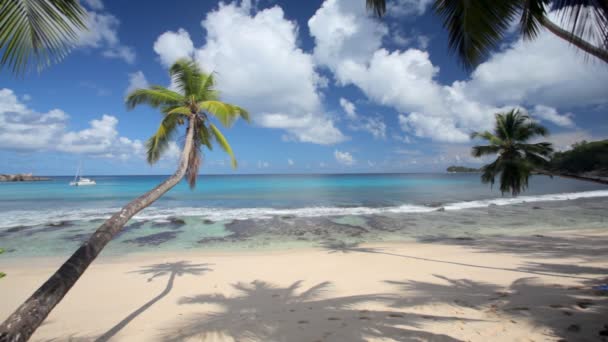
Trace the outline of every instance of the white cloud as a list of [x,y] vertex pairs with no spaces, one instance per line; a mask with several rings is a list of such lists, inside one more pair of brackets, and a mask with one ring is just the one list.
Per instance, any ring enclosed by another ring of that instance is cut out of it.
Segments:
[[294,166],[295,164],[295,162],[290,158],[288,159],[287,160],[287,164],[290,166]]
[[386,125],[381,117],[363,117],[356,122],[349,125],[349,128],[356,131],[365,131],[371,134],[374,138],[379,139],[386,139]]
[[104,9],[104,5],[102,1],[100,0],[84,0],[84,3],[94,10],[102,10]]
[[154,51],[159,55],[162,64],[167,67],[171,66],[176,61],[181,58],[192,58],[194,51],[194,46],[189,34],[186,30],[181,28],[176,32],[168,31],[160,35],[156,40],[153,47]]
[[134,49],[128,46],[122,45],[118,37],[118,29],[120,22],[116,17],[108,13],[101,13],[92,11],[88,11],[87,23],[86,23],[88,30],[84,30],[80,31],[78,40],[76,46],[82,48],[95,48],[102,49],[102,55],[109,58],[119,58],[130,64],[134,63],[136,56]]
[[550,107],[542,105],[536,105],[533,109],[531,113],[532,117],[551,122],[558,126],[565,127],[574,127],[574,123],[572,120],[572,113],[559,114],[555,108]]
[[125,137],[120,137],[116,128],[118,119],[110,115],[103,115],[101,119],[92,120],[89,128],[79,131],[67,131],[69,116],[64,112],[58,109],[53,109],[46,113],[37,113],[20,102],[12,90],[8,89],[0,89],[0,149],[26,151],[43,151],[47,150],[74,153],[80,153],[103,157],[124,159],[136,155],[141,155],[144,145],[138,140],[132,140]]
[[348,119],[353,120],[357,119],[356,108],[354,104],[348,100],[344,98],[340,98],[339,102],[341,106],[346,114]]
[[[605,91],[608,81],[608,70],[598,63],[586,63],[578,53],[568,44],[546,32],[542,32],[537,39],[531,42],[517,41],[479,66],[472,74],[471,79],[447,85],[442,84],[436,79],[440,69],[431,63],[428,52],[412,48],[402,51],[388,51],[380,46],[387,31],[384,26],[378,28],[361,8],[342,0],[327,0],[309,22],[310,31],[316,43],[315,52],[318,62],[332,70],[338,85],[344,86],[352,84],[362,90],[368,98],[376,103],[392,107],[401,113],[400,122],[402,128],[413,135],[448,142],[466,142],[471,131],[490,129],[494,113],[521,104],[529,107],[540,105],[556,108],[560,106],[582,106],[604,104],[608,103]],[[353,44],[363,44],[368,48],[352,48]],[[551,116],[562,124],[567,124],[566,120]]]
[[265,161],[258,160],[257,165],[258,168],[260,169],[264,168],[268,168],[270,165],[270,163]]
[[356,107],[353,103],[348,100],[344,98],[340,98],[339,102],[346,114],[347,119],[351,121],[349,128],[355,131],[365,131],[370,133],[374,138],[379,139],[386,139],[386,125],[381,117],[359,117],[356,112]]
[[[206,35],[206,44],[199,48],[194,48],[187,32],[183,30],[163,33],[157,40],[154,47],[164,65],[168,65],[177,58],[194,54],[195,59],[205,70],[216,72],[219,88],[225,101],[237,104],[249,110],[252,114],[254,122],[264,127],[283,129],[287,131],[289,140],[323,144],[333,144],[347,139],[324,112],[319,91],[326,83],[326,79],[316,72],[312,56],[302,51],[298,44],[298,29],[296,23],[286,19],[283,11],[278,5],[252,14],[248,2],[240,6],[235,3],[228,4],[220,3],[219,8],[209,13],[202,22]],[[178,53],[176,46],[182,46]]]
[[575,131],[552,134],[549,136],[536,139],[535,142],[546,141],[553,143],[554,150],[558,151],[562,151],[571,149],[573,144],[584,140],[587,141],[591,141],[602,140],[608,138],[608,135],[596,135],[589,132],[585,130],[575,130]]
[[399,17],[413,15],[423,15],[426,11],[426,10],[433,1],[434,0],[396,0],[392,1],[387,1],[387,16]]
[[343,165],[350,166],[354,165],[356,162],[351,153],[347,152],[344,152],[337,150],[334,151],[334,156],[337,162]]
[[149,84],[145,76],[142,71],[136,71],[138,72],[130,73],[128,76],[129,80],[129,84],[124,94],[128,94],[137,89],[141,89],[148,88]]

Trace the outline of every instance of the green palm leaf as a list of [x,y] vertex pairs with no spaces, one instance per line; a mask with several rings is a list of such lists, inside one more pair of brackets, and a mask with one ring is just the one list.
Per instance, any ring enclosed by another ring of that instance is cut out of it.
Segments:
[[206,111],[214,115],[221,122],[223,126],[227,127],[231,127],[234,122],[240,117],[248,121],[250,120],[248,112],[242,108],[234,105],[229,104],[219,101],[204,101],[197,104],[201,109]]
[[72,48],[77,41],[79,32],[86,29],[86,21],[87,13],[77,0],[0,0],[0,50],[4,50],[0,62],[0,67],[8,65],[16,75],[20,75],[31,69],[35,65],[39,70],[64,58]]
[[170,114],[165,116],[159,127],[154,135],[148,139],[146,143],[147,151],[147,159],[148,163],[153,164],[157,162],[160,158],[162,154],[167,148],[172,137],[176,131],[177,125],[178,125],[179,115],[175,114]]
[[221,132],[215,125],[211,124],[209,126],[214,137],[220,147],[230,156],[231,160],[232,167],[235,168],[237,167],[237,162],[231,147],[226,139]]
[[153,86],[149,89],[136,89],[127,96],[126,100],[127,108],[132,109],[141,104],[147,104],[155,108],[162,106],[176,106],[186,101],[185,100],[184,96],[180,94],[160,86]]

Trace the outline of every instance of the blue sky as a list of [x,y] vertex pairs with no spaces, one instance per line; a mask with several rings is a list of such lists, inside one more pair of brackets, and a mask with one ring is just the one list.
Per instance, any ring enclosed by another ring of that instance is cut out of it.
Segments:
[[81,34],[77,47],[65,60],[42,71],[17,79],[4,68],[0,75],[0,173],[30,172],[49,175],[71,175],[81,161],[87,174],[168,174],[175,168],[180,142],[179,138],[158,165],[146,165],[143,143],[156,130],[161,115],[146,106],[127,112],[123,98],[128,90],[152,84],[170,85],[166,67],[180,57],[191,57],[207,70],[216,72],[223,100],[248,108],[254,118],[251,125],[240,122],[224,132],[233,147],[240,165],[238,170],[232,170],[225,155],[218,151],[206,152],[202,173],[438,172],[443,172],[448,165],[479,165],[482,161],[470,158],[469,132],[491,128],[495,112],[519,105],[551,130],[556,149],[565,149],[575,141],[601,139],[608,135],[608,67],[588,58],[545,31],[533,42],[522,42],[515,33],[495,53],[473,71],[465,72],[447,49],[447,36],[429,7],[431,0],[389,0],[389,16],[379,21],[365,11],[365,0],[287,1],[243,1],[219,3],[211,1],[177,1],[168,6],[142,6],[142,1],[86,0],[91,30]]

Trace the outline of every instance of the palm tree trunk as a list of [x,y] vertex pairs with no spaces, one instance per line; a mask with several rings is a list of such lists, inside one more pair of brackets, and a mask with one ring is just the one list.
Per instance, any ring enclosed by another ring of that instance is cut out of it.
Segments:
[[177,171],[170,177],[153,189],[129,203],[102,224],[88,240],[29,298],[10,316],[0,326],[0,342],[14,342],[27,341],[51,311],[63,298],[101,251],[134,215],[151,204],[176,185],[184,177],[187,168],[188,158],[193,147],[194,133],[194,120],[190,120],[183,151]]
[[598,58],[607,63],[608,63],[608,50],[598,47],[588,42],[568,31],[563,29],[554,23],[550,21],[546,16],[541,20],[541,24],[551,32],[557,36],[563,39],[589,54],[594,56]]

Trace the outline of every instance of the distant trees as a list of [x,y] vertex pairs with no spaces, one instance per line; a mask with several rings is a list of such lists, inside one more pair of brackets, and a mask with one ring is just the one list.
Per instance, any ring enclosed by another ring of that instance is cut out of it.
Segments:
[[563,173],[578,174],[593,171],[604,173],[608,173],[608,140],[590,142],[584,141],[573,144],[571,150],[560,152],[555,152],[547,168],[550,171],[557,173]]
[[447,172],[468,173],[466,172],[479,172],[480,170],[475,168],[471,168],[462,166],[450,166],[447,168]]

